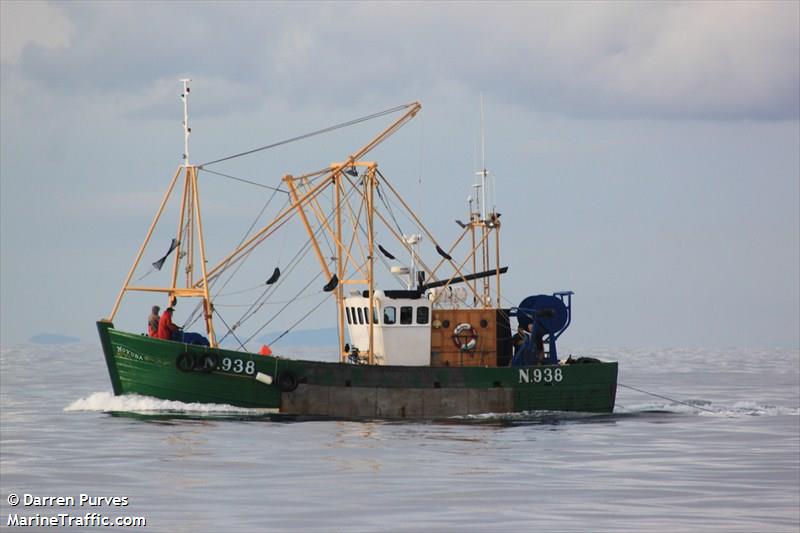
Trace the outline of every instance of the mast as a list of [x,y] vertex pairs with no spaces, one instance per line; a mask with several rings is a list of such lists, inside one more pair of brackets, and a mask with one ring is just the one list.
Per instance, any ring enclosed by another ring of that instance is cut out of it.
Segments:
[[368,356],[368,363],[371,365],[375,363],[374,350],[374,321],[375,311],[374,278],[374,205],[375,171],[376,167],[374,163],[366,170],[364,183],[368,213],[367,219],[368,241],[368,288],[369,316],[366,317],[369,329]]
[[188,121],[188,98],[190,90],[189,83],[192,80],[187,78],[179,80],[183,83],[183,90],[181,97],[183,103],[184,115],[183,125],[184,129],[184,151],[183,155],[184,167],[188,168],[190,166],[189,157],[189,138],[191,131]]
[[213,305],[211,301],[207,279],[205,243],[203,235],[202,218],[201,220],[199,193],[197,185],[197,172],[196,167],[192,166],[187,169],[189,172],[187,178],[191,181],[192,185],[193,198],[189,201],[193,201],[193,207],[195,214],[196,228],[201,257],[201,269],[203,282],[203,299],[204,317],[211,347],[217,347],[213,323]]
[[[201,214],[197,172],[197,167],[190,164],[189,153],[189,138],[191,131],[189,124],[188,110],[189,84],[191,79],[181,79],[183,90],[180,96],[183,103],[183,119],[184,149],[181,162],[165,194],[116,300],[111,312],[107,320],[112,322],[117,313],[124,294],[130,291],[165,293],[168,298],[168,305],[172,306],[176,297],[201,297],[204,319],[209,342],[212,348],[217,346],[213,323],[213,304],[210,297],[208,284],[209,274],[206,268],[207,262]],[[184,180],[180,203],[180,213],[176,237],[177,245],[169,253],[175,253],[169,286],[139,286],[131,285],[131,280],[167,204],[175,189],[178,179],[182,173]],[[202,279],[198,287],[194,286],[193,274],[195,249],[199,250]],[[185,285],[179,287],[178,280],[180,264],[185,258]]]
[[[496,289],[494,302],[491,293],[491,276],[482,276],[482,290],[479,295],[477,284],[477,278],[473,278],[469,285],[474,295],[473,305],[477,305],[479,300],[482,307],[487,308],[494,304],[499,308],[501,304],[500,283],[500,249],[499,234],[500,224],[493,197],[488,191],[490,174],[486,165],[485,113],[484,108],[483,93],[480,93],[480,167],[475,172],[475,181],[472,186],[474,196],[469,196],[467,200],[469,211],[469,223],[461,227],[468,227],[472,242],[471,255],[473,273],[477,273],[477,267],[479,263],[483,272],[490,272],[493,255],[495,264],[494,268]],[[491,253],[491,233],[495,233],[494,254]],[[474,165],[478,167],[476,146]],[[490,200],[492,203],[491,210],[487,209]]]
[[480,96],[480,118],[481,140],[481,156],[482,162],[481,169],[477,173],[481,179],[480,183],[481,197],[481,207],[480,205],[481,220],[486,220],[486,182],[488,174],[486,169],[485,152],[485,142],[484,119],[483,93],[481,91]]
[[[342,181],[340,175],[334,182],[335,191],[336,227],[337,274],[339,280],[344,280],[344,247],[342,239]],[[344,362],[347,355],[344,350],[345,340],[345,333],[344,284],[340,283],[336,288],[337,310],[338,348],[340,362]]]
[[[479,205],[474,216],[471,215],[471,222],[474,230],[475,226],[480,228],[480,233],[481,267],[483,271],[488,271],[489,267],[489,259],[487,247],[487,230],[486,193],[488,173],[486,168],[485,151],[485,138],[483,92],[480,92],[480,135],[481,167],[476,172],[477,182],[472,186],[476,189],[476,194]],[[483,307],[489,306],[490,296],[489,278],[484,278],[482,283],[483,287],[481,298],[481,303]],[[477,252],[473,247],[473,253]]]

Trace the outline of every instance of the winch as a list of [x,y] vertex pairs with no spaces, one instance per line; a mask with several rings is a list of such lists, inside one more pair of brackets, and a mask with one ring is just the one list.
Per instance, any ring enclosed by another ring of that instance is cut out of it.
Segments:
[[[569,325],[571,320],[571,296],[575,293],[571,291],[555,292],[551,295],[536,295],[527,297],[515,308],[511,308],[510,315],[516,317],[522,331],[531,333],[523,344],[516,348],[512,362],[512,366],[529,366],[539,361],[549,364],[557,364],[558,360],[557,354],[556,341]],[[544,349],[545,339],[548,344],[548,350]]]

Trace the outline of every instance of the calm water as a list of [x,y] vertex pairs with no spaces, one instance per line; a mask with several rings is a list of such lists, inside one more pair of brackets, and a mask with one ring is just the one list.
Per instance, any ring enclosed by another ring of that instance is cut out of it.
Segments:
[[[0,365],[0,528],[6,529],[9,513],[21,515],[98,512],[106,516],[145,516],[148,527],[115,529],[174,532],[270,531],[440,531],[793,532],[800,530],[800,352],[793,350],[581,350],[576,353],[620,360],[620,382],[689,403],[677,404],[620,387],[616,413],[596,416],[540,413],[504,418],[481,417],[437,423],[400,423],[328,421],[286,422],[252,410],[162,402],[151,398],[113,398],[99,345],[62,347],[18,346],[1,348]],[[10,507],[7,501],[10,495],[75,496],[75,507]],[[79,495],[128,497],[127,507],[78,506]]]

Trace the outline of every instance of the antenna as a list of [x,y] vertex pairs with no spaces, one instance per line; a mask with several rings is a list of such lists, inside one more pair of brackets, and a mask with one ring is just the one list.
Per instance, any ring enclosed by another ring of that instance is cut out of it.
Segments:
[[184,118],[183,122],[184,132],[184,151],[183,155],[184,165],[186,167],[190,166],[189,159],[189,136],[191,132],[188,122],[188,98],[190,91],[189,83],[192,79],[182,79],[180,80],[183,84],[183,91],[181,95],[181,98],[183,102],[184,112]]
[[483,94],[481,91],[480,96],[480,117],[481,139],[481,147],[482,169],[476,172],[477,175],[481,177],[481,181],[480,185],[481,191],[481,200],[480,204],[481,220],[486,220],[486,181],[489,173],[486,169],[485,154],[485,139],[484,116]]
[[420,117],[419,125],[420,123],[419,134],[419,165],[418,188],[418,212],[422,213],[424,195],[424,191],[422,185],[423,180],[424,160],[424,115]]

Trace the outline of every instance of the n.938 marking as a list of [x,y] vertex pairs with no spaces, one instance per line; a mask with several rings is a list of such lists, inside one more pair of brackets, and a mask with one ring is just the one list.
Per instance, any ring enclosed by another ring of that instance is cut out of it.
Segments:
[[543,368],[527,369],[519,369],[519,383],[560,383],[563,379],[562,369],[558,367],[554,368],[548,367]]
[[233,359],[226,357],[220,360],[219,369],[225,372],[231,372],[241,374],[251,375],[255,374],[255,362],[252,360],[246,362],[240,359]]

